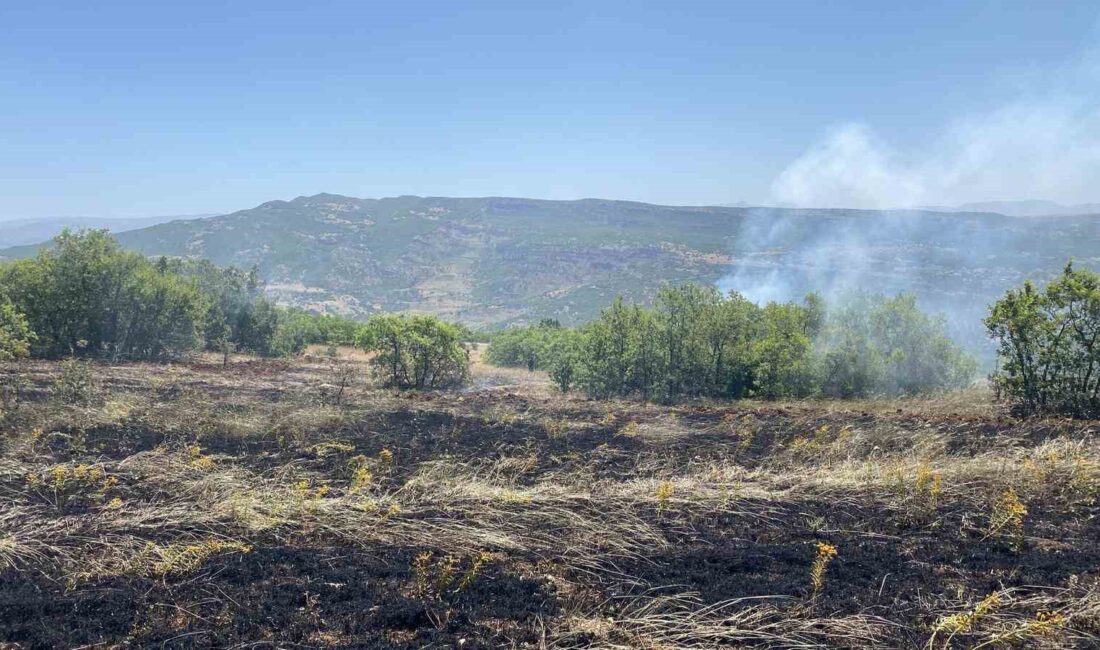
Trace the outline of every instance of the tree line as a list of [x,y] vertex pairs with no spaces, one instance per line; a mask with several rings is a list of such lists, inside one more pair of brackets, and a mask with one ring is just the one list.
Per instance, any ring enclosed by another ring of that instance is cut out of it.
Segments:
[[0,264],[0,323],[8,356],[28,355],[51,359],[71,356],[120,360],[170,360],[204,349],[221,352],[238,351],[265,356],[280,356],[298,353],[309,343],[333,336],[341,320],[283,308],[264,298],[257,271],[218,267],[206,261],[161,258],[154,260],[123,250],[106,231],[65,232],[33,258]]
[[[913,296],[856,295],[829,307],[813,293],[801,303],[755,305],[736,293],[722,295],[713,288],[688,285],[662,289],[652,309],[616,300],[591,323],[569,329],[552,320],[499,333],[493,339],[486,357],[490,363],[546,370],[562,390],[579,389],[594,397],[630,396],[669,401],[686,397],[769,398],[822,396],[843,398],[914,395],[960,388],[974,379],[976,362],[949,338],[943,320],[921,313]],[[997,399],[1020,416],[1051,415],[1100,419],[1100,274],[1069,265],[1044,287],[1028,281],[992,304],[984,325],[997,350],[997,365],[989,377]]]
[[[973,380],[977,363],[948,337],[943,320],[920,312],[914,296],[857,295],[830,306],[813,293],[800,302],[755,304],[735,292],[723,295],[714,288],[690,284],[662,289],[651,307],[615,300],[590,323],[570,329],[551,319],[494,334],[486,356],[489,363],[546,370],[562,391],[578,389],[595,398],[634,397],[651,402],[700,397],[722,398],[855,397],[913,395],[959,388]],[[378,315],[364,322],[280,306],[265,298],[257,271],[218,267],[204,260],[149,258],[123,250],[106,231],[65,232],[31,259],[0,263],[0,363],[29,356],[43,358],[81,357],[114,360],[171,360],[202,351],[279,356],[299,354],[308,344],[355,345],[372,353],[371,362],[384,385],[400,388],[446,388],[465,384],[470,376],[467,342],[479,337],[468,329],[431,316]],[[990,377],[995,391],[1018,413],[1100,417],[1100,275],[1068,265],[1059,277],[1041,288],[1028,281],[993,304],[984,325],[997,346],[998,366]]]
[[205,260],[159,258],[154,260],[125,250],[105,231],[65,232],[33,258],[0,264],[0,363],[29,356],[48,359],[71,357],[113,360],[174,360],[205,350],[222,353],[227,361],[231,351],[273,357],[299,355],[308,344],[354,345],[375,353],[371,360],[386,386],[402,388],[439,388],[462,384],[468,376],[468,354],[462,342],[470,331],[429,316],[379,315],[364,322],[280,306],[265,298],[257,269],[221,268]]
[[960,387],[972,381],[977,363],[948,337],[943,321],[920,312],[913,297],[857,296],[841,305],[827,306],[819,296],[810,293],[801,303],[770,303],[761,307],[734,292],[724,295],[714,288],[690,285],[662,288],[651,308],[616,300],[588,325],[569,329],[552,320],[503,332],[493,338],[486,360],[499,365],[546,369],[561,390],[579,389],[593,397],[636,397],[646,400],[669,401],[697,397],[733,399],[752,397],[768,399],[819,396],[850,398],[877,395],[911,395]]

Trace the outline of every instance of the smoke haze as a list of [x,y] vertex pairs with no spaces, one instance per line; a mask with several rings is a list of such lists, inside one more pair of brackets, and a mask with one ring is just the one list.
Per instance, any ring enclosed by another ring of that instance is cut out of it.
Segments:
[[738,228],[731,272],[718,283],[723,290],[736,289],[755,302],[799,300],[813,290],[836,302],[852,292],[914,293],[924,309],[944,315],[954,337],[987,361],[991,351],[982,323],[988,304],[1026,278],[1042,280],[1058,272],[1070,256],[1095,269],[1100,259],[1080,245],[1094,235],[1096,218],[1062,218],[1070,237],[1049,233],[1043,221],[986,214],[941,213],[912,209],[921,206],[1026,198],[1050,199],[1066,203],[1083,203],[1100,199],[1100,100],[1097,58],[1090,54],[1072,65],[1026,76],[1035,82],[1023,83],[1011,100],[991,110],[959,117],[944,125],[930,141],[908,149],[894,146],[867,124],[857,121],[833,126],[775,179],[771,191],[776,204],[802,206],[806,210],[753,209]]
[[929,141],[907,148],[893,146],[870,125],[859,121],[835,126],[775,178],[771,190],[775,202],[809,207],[900,208],[932,204],[949,205],[990,200],[1037,198],[1077,204],[1100,199],[1096,179],[1100,177],[1100,66],[1095,52],[1090,52],[1075,63],[1060,69],[1021,74],[1017,84],[1032,86],[1018,89],[1013,99],[993,109],[958,117],[947,124]]

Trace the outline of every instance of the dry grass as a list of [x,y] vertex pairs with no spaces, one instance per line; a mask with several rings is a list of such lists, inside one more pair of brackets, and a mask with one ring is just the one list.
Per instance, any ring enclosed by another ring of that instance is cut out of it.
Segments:
[[[860,648],[1086,647],[1100,643],[1100,455],[1093,422],[1015,421],[993,409],[979,390],[926,400],[656,405],[592,402],[555,393],[543,375],[475,366],[475,389],[456,393],[400,394],[371,387],[363,359],[310,357],[291,363],[240,358],[223,370],[219,359],[174,366],[132,365],[95,367],[102,402],[88,407],[49,399],[57,366],[29,363],[29,400],[4,417],[0,479],[0,642],[29,647],[100,645],[230,647],[256,641],[283,647],[523,647],[677,648],[681,647]],[[351,369],[355,375],[339,405],[325,397],[333,375]]]

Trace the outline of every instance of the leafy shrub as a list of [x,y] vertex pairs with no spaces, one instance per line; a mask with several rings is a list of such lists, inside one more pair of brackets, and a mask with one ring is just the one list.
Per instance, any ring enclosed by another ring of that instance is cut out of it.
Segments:
[[0,362],[6,362],[28,356],[30,349],[30,344],[36,339],[36,335],[31,329],[24,315],[20,312],[9,302],[0,302]]
[[531,371],[545,368],[545,354],[543,350],[545,343],[538,328],[517,328],[502,332],[494,336],[486,353],[486,360],[494,365],[506,367],[524,367]]
[[985,323],[990,335],[997,343],[1000,366],[991,378],[999,397],[1009,402],[1016,413],[1023,415],[1050,413],[1087,418],[1100,417],[1100,276],[1090,271],[1074,269],[1069,263],[1060,277],[1040,290],[1028,281],[1020,288],[1011,290],[992,306]]
[[460,386],[469,380],[469,353],[460,340],[461,332],[457,327],[432,316],[412,316],[386,315],[370,319],[360,338],[360,345],[370,352],[376,353],[371,362],[385,386],[406,389],[434,389]]
[[73,357],[60,363],[60,372],[53,384],[53,398],[64,404],[84,406],[89,406],[99,403],[101,396],[101,391],[95,377],[91,363]]
[[568,392],[574,385],[578,378],[578,371],[580,364],[580,335],[574,330],[566,329],[550,343],[548,353],[549,359],[546,363],[549,376],[561,392]]
[[807,312],[800,305],[771,303],[763,308],[761,332],[759,338],[752,343],[751,356],[753,383],[753,394],[770,399],[805,396],[814,393],[814,380],[811,355],[813,343],[812,334],[807,327]]
[[24,316],[36,336],[31,348],[35,355],[54,358],[70,355],[149,359],[179,356],[199,344],[204,307],[202,294],[192,281],[168,271],[165,263],[154,264],[137,254],[122,251],[117,242],[103,230],[75,234],[67,231],[55,238],[53,247],[42,250],[36,258],[3,265],[0,269],[0,285],[5,287],[9,299]]
[[538,370],[549,370],[559,357],[560,352],[559,348],[564,340],[572,337],[574,331],[563,327],[558,321],[551,319],[544,319],[536,325],[509,329],[494,335],[486,354],[486,360],[493,365],[508,367],[522,367],[531,371]]
[[870,395],[912,395],[962,387],[971,380],[976,371],[976,362],[949,339],[943,320],[921,313],[912,295],[900,295],[891,299],[880,295],[860,294],[829,310],[824,327],[815,345],[822,395],[846,398]]

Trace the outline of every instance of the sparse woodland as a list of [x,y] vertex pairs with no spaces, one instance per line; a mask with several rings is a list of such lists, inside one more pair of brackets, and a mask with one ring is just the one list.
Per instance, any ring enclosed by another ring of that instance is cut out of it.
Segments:
[[532,327],[507,330],[495,336],[488,351],[488,360],[499,365],[547,370],[563,391],[575,387],[594,397],[629,397],[668,402],[700,397],[728,399],[759,397],[768,399],[819,396],[850,398],[854,397],[911,395],[962,388],[974,380],[976,362],[948,338],[943,323],[920,312],[912,296],[857,295],[842,304],[827,306],[819,296],[810,293],[803,303],[756,305],[734,292],[725,297],[712,287],[684,286],[662,288],[652,309],[616,301],[586,326],[574,329],[561,327],[556,321],[544,321]]
[[1002,355],[990,387],[974,380],[974,365],[908,297],[861,296],[834,306],[817,300],[764,306],[690,285],[666,289],[651,308],[616,301],[588,326],[567,329],[552,321],[495,335],[490,346],[468,344],[469,332],[430,317],[379,316],[363,324],[287,310],[264,300],[255,275],[185,260],[147,260],[121,252],[106,235],[66,235],[37,259],[0,266],[0,360],[4,365],[0,426],[0,642],[8,647],[611,648],[1087,648],[1100,646],[1100,460],[1095,414],[1097,278],[1072,268],[1046,288],[1024,287],[993,306],[986,324]]

